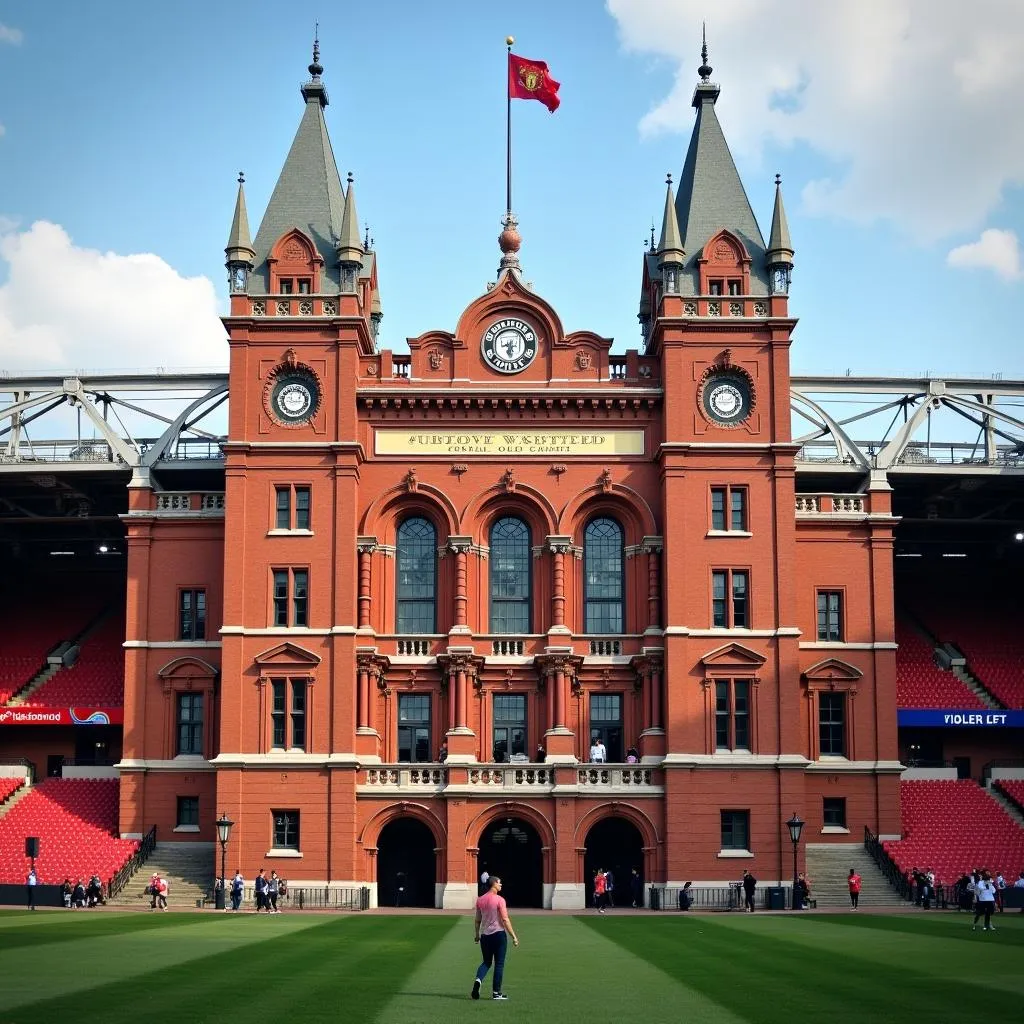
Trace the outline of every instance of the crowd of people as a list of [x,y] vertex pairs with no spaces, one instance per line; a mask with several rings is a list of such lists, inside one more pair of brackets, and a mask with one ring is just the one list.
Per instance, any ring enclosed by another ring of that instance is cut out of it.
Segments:
[[106,902],[103,892],[103,887],[99,874],[94,874],[86,884],[81,877],[73,884],[70,879],[66,877],[61,887],[62,898],[64,907],[71,910],[93,908]]

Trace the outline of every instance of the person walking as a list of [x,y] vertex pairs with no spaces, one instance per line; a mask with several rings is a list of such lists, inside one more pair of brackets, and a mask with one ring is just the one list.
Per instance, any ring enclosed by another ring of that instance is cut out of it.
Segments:
[[267,889],[268,883],[265,874],[265,869],[261,868],[259,871],[254,883],[254,890],[256,910],[257,913],[265,909],[269,912],[269,902],[267,899]]
[[482,961],[476,972],[471,991],[471,999],[479,1000],[482,983],[493,963],[492,1000],[504,1000],[508,998],[502,989],[504,966],[507,949],[507,941],[510,936],[514,947],[518,947],[519,941],[508,914],[505,900],[500,895],[502,884],[500,877],[490,874],[488,892],[478,898],[476,904],[474,926],[474,942],[480,943]]
[[27,876],[26,883],[27,909],[31,911],[36,911],[35,894],[36,887],[38,884],[38,878],[34,866],[32,866]]
[[976,930],[979,919],[984,916],[984,930],[996,931],[995,926],[990,923],[995,908],[996,888],[988,871],[983,871],[980,879],[976,884],[975,891],[976,901],[976,910],[972,930]]
[[268,904],[268,912],[273,913],[279,913],[277,904],[279,891],[279,879],[277,875],[276,870],[272,870],[270,878],[267,885],[266,896]]
[[851,903],[851,910],[857,910],[859,903],[859,897],[861,889],[862,879],[860,875],[856,873],[855,869],[851,868],[847,879]]
[[745,870],[743,873],[742,881],[745,897],[745,912],[755,912],[755,895],[757,880],[750,872]]
[[231,896],[232,912],[239,912],[244,892],[244,877],[239,866],[236,871],[231,883]]
[[599,867],[594,877],[594,904],[599,913],[604,913],[605,907],[607,887],[607,879],[604,871]]

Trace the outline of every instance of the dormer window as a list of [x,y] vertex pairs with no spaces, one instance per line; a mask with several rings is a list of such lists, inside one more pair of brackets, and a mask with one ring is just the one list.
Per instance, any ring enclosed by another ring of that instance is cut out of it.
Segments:
[[723,294],[723,282],[720,280],[711,280],[709,283],[709,295],[719,296]]
[[292,279],[281,279],[279,283],[279,290],[281,294],[293,294],[293,283]]
[[309,294],[311,291],[311,281],[307,278],[300,278],[298,281],[298,290],[299,294]]
[[728,294],[731,296],[738,296],[742,294],[742,281],[738,279],[730,279],[728,282]]

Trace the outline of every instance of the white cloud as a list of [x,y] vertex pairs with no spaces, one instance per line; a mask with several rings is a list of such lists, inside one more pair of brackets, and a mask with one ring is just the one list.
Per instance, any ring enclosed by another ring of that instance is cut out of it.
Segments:
[[0,23],[0,43],[8,43],[14,45],[19,45],[23,40],[23,35],[22,30]]
[[156,367],[225,367],[228,354],[214,287],[206,277],[184,278],[154,253],[123,255],[76,247],[62,226],[40,220],[21,232],[6,217],[0,225],[0,260],[7,265],[7,280],[0,288],[0,371],[58,371],[70,369],[150,369]]
[[[859,0],[855,3],[824,3],[819,0],[732,0],[714,5],[708,28],[710,63],[723,90],[717,109],[734,152],[758,158],[766,144],[805,144],[836,166],[830,175],[807,183],[802,196],[809,211],[862,223],[888,220],[922,243],[979,226],[1000,201],[1007,187],[1024,184],[1024,119],[1020,116],[1019,97],[1024,86],[1024,4],[999,0]],[[678,0],[606,0],[626,49],[667,59],[677,67],[673,87],[640,122],[642,132],[689,131],[693,117],[690,101],[699,61],[702,5]]]
[[983,231],[977,241],[956,247],[947,254],[946,263],[953,267],[990,269],[1005,280],[1015,280],[1024,277],[1019,240],[1014,231],[998,229],[988,229]]

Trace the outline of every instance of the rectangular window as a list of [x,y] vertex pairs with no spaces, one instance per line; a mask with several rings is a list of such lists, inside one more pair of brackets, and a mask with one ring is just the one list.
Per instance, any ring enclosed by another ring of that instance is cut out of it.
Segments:
[[275,487],[275,530],[310,530],[310,521],[311,492],[309,486],[289,486],[284,485]]
[[180,590],[179,601],[179,640],[191,641],[205,640],[206,612],[206,595],[205,590],[199,589]]
[[842,601],[843,595],[841,591],[817,591],[817,641],[839,642],[843,641],[842,614]]
[[299,294],[310,294],[311,290],[311,279],[300,278],[298,281],[298,288]]
[[823,802],[823,826],[846,828],[846,797],[824,797]]
[[723,294],[723,282],[720,280],[709,281],[709,294],[715,296],[719,296]]
[[289,680],[275,678],[270,681],[271,697],[271,748],[279,750],[306,750],[306,712],[308,679]]
[[728,282],[728,294],[731,296],[738,296],[742,294],[742,281],[737,279],[730,279]]
[[310,530],[310,516],[311,492],[309,486],[296,486],[294,490],[295,502],[295,516],[294,529],[299,530]]
[[821,756],[846,756],[845,734],[846,730],[846,694],[839,692],[822,692],[818,694],[819,702],[819,752]]
[[299,829],[300,819],[299,811],[291,811],[273,810],[272,814],[273,824],[273,849],[300,850],[300,833]]
[[280,293],[283,294],[293,294],[293,279],[281,279],[279,283]]
[[747,489],[743,487],[711,487],[711,530],[717,532],[734,531],[747,532]]
[[592,694],[590,698],[590,725],[591,747],[599,738],[605,747],[607,761],[613,763],[624,763],[623,728],[623,699],[621,694]]
[[749,851],[749,810],[722,810],[721,815],[721,849]]
[[306,680],[293,680],[291,684],[291,749],[305,749],[306,741]]
[[177,796],[177,805],[176,823],[178,827],[199,827],[199,798],[195,796]]
[[291,487],[284,486],[275,488],[276,502],[275,528],[281,530],[287,530],[291,528]]
[[507,762],[515,755],[527,756],[526,742],[527,734],[526,709],[526,695],[495,694],[493,700],[493,761],[498,762]]
[[749,680],[717,680],[715,684],[715,720],[716,750],[741,750],[746,751],[751,749],[750,720],[750,688],[751,684]]
[[177,698],[177,755],[203,755],[203,729],[204,695],[200,693],[178,693]]
[[308,623],[308,569],[273,569],[273,626],[278,627],[306,627]]
[[718,628],[749,628],[750,623],[749,608],[749,573],[745,570],[712,570],[712,625]]
[[400,694],[398,702],[398,761],[403,762],[432,762],[431,748],[431,699],[429,695]]

